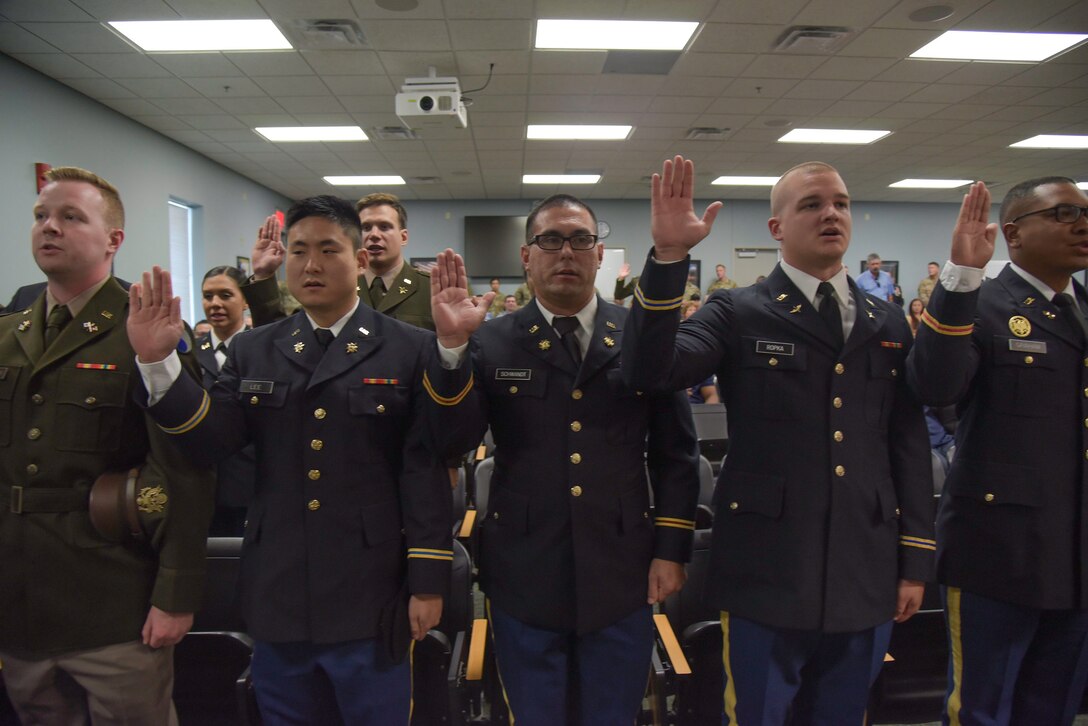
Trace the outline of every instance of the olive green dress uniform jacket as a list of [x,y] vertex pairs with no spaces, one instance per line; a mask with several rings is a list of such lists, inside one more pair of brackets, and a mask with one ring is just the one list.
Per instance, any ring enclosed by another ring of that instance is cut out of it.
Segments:
[[[995,279],[985,281],[979,290],[963,293],[950,292],[938,283],[923,318],[908,364],[911,383],[929,405],[958,404],[957,449],[944,488],[938,515],[937,577],[941,583],[1004,602],[1039,609],[1088,609],[1088,453],[1088,355],[1079,335],[1058,309],[1009,266]],[[1088,302],[1084,287],[1074,284],[1082,310]]]
[[837,352],[824,320],[778,265],[765,282],[713,294],[701,309],[681,325],[677,313],[688,265],[657,263],[650,259],[643,271],[625,338],[622,373],[633,387],[670,390],[694,385],[715,373],[729,414],[730,450],[715,491],[716,512],[706,598],[711,606],[772,627],[854,633],[890,620],[896,609],[898,579],[931,580],[934,550],[932,480],[929,445],[922,410],[906,386],[905,360],[913,339],[901,310],[862,292],[851,279],[850,288],[857,305],[857,320],[841,352]]
[[[0,558],[0,650],[34,653],[63,652],[138,640],[151,604],[169,612],[192,612],[198,609],[204,576],[206,535],[212,510],[213,478],[210,470],[197,468],[172,448],[166,437],[138,406],[134,398],[142,383],[126,333],[128,294],[111,278],[64,329],[48,351],[44,351],[46,297],[41,294],[30,309],[0,319]],[[92,528],[87,509],[89,486],[103,472],[139,466],[149,461],[169,478],[164,517],[150,545],[126,546],[105,542]],[[184,354],[183,361],[191,374],[181,376],[196,385],[195,360]]]
[[[623,385],[618,364],[627,310],[599,299],[592,339],[579,369],[534,301],[516,312],[485,323],[471,338],[471,362],[449,371],[433,360],[428,373],[436,435],[445,436],[449,454],[476,446],[490,423],[496,444],[488,513],[480,534],[482,589],[500,610],[534,627],[586,633],[611,625],[645,605],[650,562],[654,557],[679,562],[689,560],[698,494],[697,447],[687,394],[643,395]],[[646,473],[653,490],[653,515]]]
[[256,488],[243,541],[239,582],[241,612],[250,635],[261,641],[333,643],[378,636],[381,610],[403,597],[402,582],[411,594],[446,594],[452,557],[452,505],[447,474],[430,446],[420,385],[426,362],[436,351],[435,335],[386,317],[361,304],[326,351],[321,350],[305,312],[236,336],[228,350],[228,359],[209,393],[182,376],[149,411],[187,454],[210,462],[220,460],[252,441],[256,451]]
[[430,290],[430,274],[417,270],[405,261],[396,276],[390,288],[379,302],[375,306],[370,297],[369,291],[365,286],[365,277],[360,277],[359,295],[364,304],[374,308],[379,312],[411,325],[433,331],[435,327],[432,316]]

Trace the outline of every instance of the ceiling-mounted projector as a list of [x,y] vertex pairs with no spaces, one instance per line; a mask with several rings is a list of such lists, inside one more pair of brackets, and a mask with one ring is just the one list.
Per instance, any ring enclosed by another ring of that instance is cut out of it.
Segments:
[[395,100],[395,113],[404,125],[412,129],[432,127],[444,127],[467,128],[467,111],[463,101],[459,81],[453,77],[436,77],[432,67],[429,77],[407,78]]

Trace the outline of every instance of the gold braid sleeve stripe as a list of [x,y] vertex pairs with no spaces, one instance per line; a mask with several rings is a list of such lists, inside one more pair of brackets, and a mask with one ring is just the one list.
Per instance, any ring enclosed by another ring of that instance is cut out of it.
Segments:
[[423,385],[428,394],[435,403],[445,406],[454,406],[459,404],[471,390],[474,384],[474,374],[470,374],[470,378],[461,392],[452,397],[445,397],[438,394],[434,389],[430,381],[426,371],[423,376]]
[[642,308],[649,310],[665,311],[679,308],[683,299],[683,295],[671,299],[663,300],[654,300],[646,298],[641,290],[641,283],[635,286],[634,296]]
[[928,310],[924,310],[922,316],[922,320],[926,325],[939,334],[954,336],[959,336],[970,335],[973,331],[973,324],[958,326],[952,326],[943,324],[938,321],[930,314]]
[[692,520],[686,520],[677,518],[659,517],[655,517],[654,522],[655,526],[671,527],[689,530],[694,530],[695,526],[695,522]]
[[168,434],[174,435],[178,435],[186,433],[197,427],[203,420],[210,409],[210,398],[207,392],[204,390],[201,402],[196,412],[189,419],[178,426],[174,427],[165,427],[160,425],[159,428]]
[[419,548],[409,548],[407,555],[408,559],[429,559],[447,561],[452,561],[453,557],[452,550],[429,549]]

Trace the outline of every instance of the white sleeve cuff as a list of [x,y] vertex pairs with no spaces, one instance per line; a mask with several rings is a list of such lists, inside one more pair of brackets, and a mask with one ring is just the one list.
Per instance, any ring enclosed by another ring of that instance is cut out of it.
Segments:
[[456,370],[460,367],[465,357],[465,353],[468,347],[468,343],[466,343],[451,349],[445,347],[438,343],[438,347],[440,358],[440,363],[445,370]]
[[949,292],[971,292],[980,288],[985,274],[985,269],[958,265],[948,261],[941,272],[939,279],[942,286]]
[[147,406],[153,406],[163,398],[180,375],[182,368],[179,356],[175,350],[162,361],[150,363],[142,363],[137,356],[136,362],[145,386],[149,394]]

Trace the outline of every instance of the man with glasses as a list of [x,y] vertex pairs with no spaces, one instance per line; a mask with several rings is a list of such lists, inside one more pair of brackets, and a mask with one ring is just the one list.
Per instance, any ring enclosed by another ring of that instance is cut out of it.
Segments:
[[[619,363],[626,311],[595,296],[594,280],[603,256],[593,210],[575,197],[557,194],[539,203],[528,216],[522,261],[536,296],[527,306],[480,327],[489,299],[474,303],[467,294],[464,264],[450,249],[440,255],[432,279],[432,298],[442,363],[431,364],[425,383],[432,397],[436,431],[449,438],[452,451],[462,451],[477,443],[490,423],[497,444],[488,510],[480,534],[482,587],[487,596],[498,669],[511,714],[518,726],[633,723],[646,687],[653,641],[651,606],[681,588],[691,547],[698,490],[696,442],[688,403],[683,393],[647,394],[625,387],[620,377]],[[653,492],[653,511],[647,484],[647,469]]]
[[980,181],[966,194],[953,235],[950,256],[926,309],[908,365],[911,383],[929,406],[957,404],[963,414],[957,430],[957,451],[946,481],[937,522],[937,575],[945,596],[951,655],[945,724],[1071,724],[1088,680],[1088,470],[1088,353],[1084,313],[1088,296],[1072,276],[1088,267],[1088,199],[1071,178],[1045,176],[1014,185],[1001,204],[1000,219],[1011,262],[995,279],[982,282],[984,269],[994,253],[997,224],[987,224],[991,194]]

